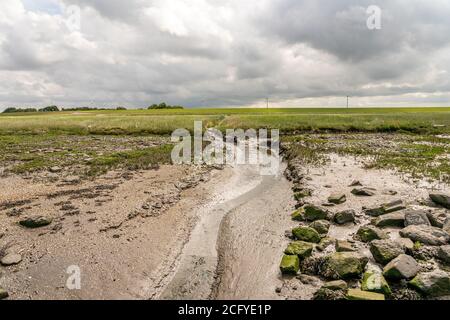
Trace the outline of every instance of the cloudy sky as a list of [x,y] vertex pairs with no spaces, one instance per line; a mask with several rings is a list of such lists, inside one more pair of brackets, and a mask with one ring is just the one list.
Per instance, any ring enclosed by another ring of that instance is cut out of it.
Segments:
[[[111,106],[144,107],[161,101],[195,107],[214,106],[263,106],[265,97],[270,97],[273,106],[344,106],[347,94],[351,96],[351,104],[355,106],[431,106],[450,105],[450,1],[446,0],[247,0],[0,0],[0,109],[11,106],[42,106],[52,104],[63,106]],[[367,7],[375,5],[381,9],[381,29],[369,30]]]

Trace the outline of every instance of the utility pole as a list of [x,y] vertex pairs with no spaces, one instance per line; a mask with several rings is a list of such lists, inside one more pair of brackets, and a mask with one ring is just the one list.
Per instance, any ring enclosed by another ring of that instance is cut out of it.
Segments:
[[349,96],[347,96],[347,109],[349,109]]
[[266,101],[267,109],[269,109],[269,98],[266,98]]

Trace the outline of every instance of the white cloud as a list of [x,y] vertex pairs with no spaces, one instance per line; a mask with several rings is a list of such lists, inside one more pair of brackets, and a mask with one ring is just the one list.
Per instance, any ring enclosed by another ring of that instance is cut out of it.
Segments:
[[[379,0],[377,4],[382,8],[383,29],[371,32],[366,26],[366,9],[373,1],[340,0],[331,2],[324,0],[281,0],[277,1],[199,0],[41,0],[35,1],[3,0],[0,16],[0,107],[53,103],[67,106],[88,105],[141,107],[160,101],[191,106],[227,106],[260,105],[268,95],[277,105],[345,105],[342,98],[349,94],[356,105],[450,105],[450,81],[448,75],[450,64],[450,19],[450,4],[443,0],[428,2],[421,1]],[[81,30],[73,32],[67,28],[65,10],[71,4],[81,8]]]

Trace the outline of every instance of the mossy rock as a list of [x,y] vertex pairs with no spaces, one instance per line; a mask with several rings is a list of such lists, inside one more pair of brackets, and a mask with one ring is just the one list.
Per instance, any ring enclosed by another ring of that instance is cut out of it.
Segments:
[[313,243],[319,243],[321,239],[321,238],[318,232],[314,229],[310,227],[307,227],[303,226],[301,227],[295,228],[291,231],[296,239],[302,241]]
[[413,279],[408,283],[411,287],[429,297],[437,297],[446,296],[450,295],[450,275],[446,272],[439,270],[435,270],[428,273],[420,273]]
[[357,278],[361,276],[368,262],[368,258],[358,253],[348,252],[339,252],[325,257],[324,261],[321,267],[321,275],[327,278],[332,279],[344,279]]
[[389,286],[389,285],[381,273],[371,272],[369,271],[364,274],[361,287],[363,291],[367,291],[379,293],[389,296],[393,293],[392,292]]
[[385,300],[385,296],[383,294],[365,291],[364,291],[357,289],[350,289],[347,294],[347,299],[350,300],[355,300],[376,301],[381,301]]
[[322,288],[332,290],[347,290],[348,288],[348,286],[346,282],[342,280],[338,280],[334,281],[326,282],[322,287]]
[[324,235],[328,234],[330,226],[331,226],[330,222],[326,220],[317,220],[310,224],[310,228],[311,227],[316,230],[319,234]]
[[1,288],[0,289],[0,300],[5,299],[9,297],[9,295],[7,291]]
[[379,240],[388,239],[388,235],[382,230],[374,226],[368,225],[370,226],[364,226],[359,229],[357,233],[357,237],[363,242],[367,243],[372,241],[375,240]]
[[300,266],[299,268],[300,262],[299,257],[296,255],[284,255],[281,262],[280,267],[280,269],[283,274],[288,274],[295,275],[298,273]]
[[292,216],[292,220],[297,221],[303,221],[305,220],[304,215],[304,209],[302,208],[292,213],[291,218]]
[[379,263],[383,265],[387,264],[394,259],[405,252],[402,245],[397,242],[389,240],[374,240],[370,246],[370,250],[375,260]]
[[305,220],[310,221],[323,220],[327,220],[329,215],[328,211],[325,209],[317,206],[311,205],[306,205],[304,208],[304,214]]
[[296,255],[300,258],[306,258],[310,256],[311,256],[313,249],[313,245],[310,243],[302,241],[297,241],[289,244],[284,253],[287,255]]
[[304,190],[299,191],[294,194],[294,199],[297,201],[299,201],[307,197],[310,197],[312,195],[312,191],[307,189],[302,189]]

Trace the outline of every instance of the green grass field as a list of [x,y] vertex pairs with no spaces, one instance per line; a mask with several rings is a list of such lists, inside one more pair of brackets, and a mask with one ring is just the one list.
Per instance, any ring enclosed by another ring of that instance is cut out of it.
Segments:
[[126,135],[169,134],[178,128],[184,128],[192,130],[194,120],[202,120],[205,128],[216,127],[222,130],[239,128],[243,129],[256,128],[280,129],[282,133],[287,134],[298,132],[406,132],[427,134],[450,133],[450,108],[410,108],[332,109],[328,108],[314,109],[199,109],[165,110],[89,111],[75,112],[0,114],[0,134],[41,134],[45,133],[56,134],[73,134]]

